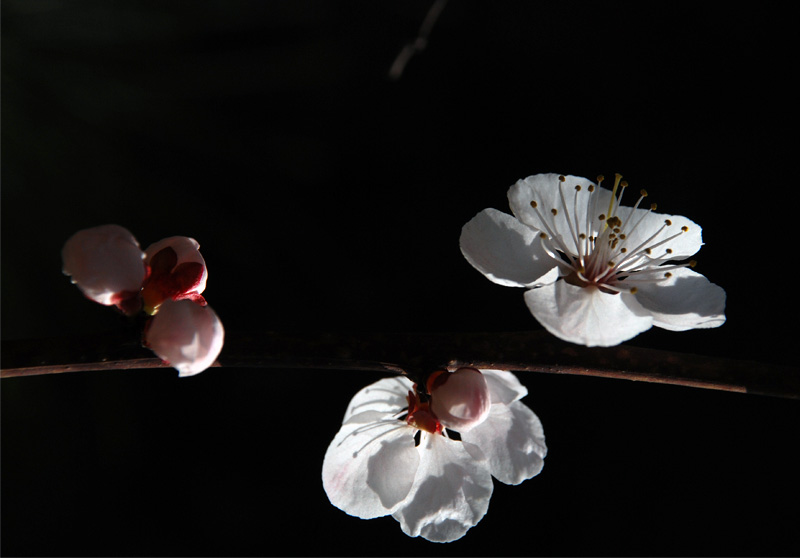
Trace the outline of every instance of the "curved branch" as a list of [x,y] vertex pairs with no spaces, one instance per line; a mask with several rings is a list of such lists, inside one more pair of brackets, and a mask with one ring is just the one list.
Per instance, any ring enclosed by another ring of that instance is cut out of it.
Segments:
[[[222,354],[215,366],[230,368],[291,368],[376,371],[387,373],[403,373],[420,378],[436,368],[466,366],[503,369],[518,372],[535,372],[602,377],[794,398],[800,398],[800,372],[792,367],[688,354],[622,345],[609,348],[587,348],[563,342],[541,331],[533,332],[467,333],[335,333],[299,332],[229,333]],[[124,370],[169,367],[125,334],[86,339],[27,340],[2,341],[2,378],[56,373],[98,370]]]

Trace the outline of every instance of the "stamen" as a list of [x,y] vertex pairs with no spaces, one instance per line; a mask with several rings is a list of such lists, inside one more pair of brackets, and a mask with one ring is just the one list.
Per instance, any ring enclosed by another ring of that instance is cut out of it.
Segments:
[[[608,212],[609,215],[613,215],[614,203],[616,200],[615,196],[618,188],[622,179],[622,175],[616,172],[615,178],[615,182],[612,190],[610,202]],[[624,185],[627,186],[627,183]]]
[[652,235],[647,239],[641,243],[627,256],[620,261],[620,266],[637,256],[641,256],[641,251],[643,251],[649,255],[654,248],[675,237],[670,237],[670,238],[651,246],[645,247],[659,235],[668,225],[664,224]]
[[[576,231],[571,219],[564,196],[563,188],[559,185],[558,187],[560,200],[565,212],[567,223],[575,245],[575,252],[577,256],[580,256],[580,251],[576,234]],[[553,208],[553,216],[557,215],[557,211]],[[563,184],[564,180],[561,180],[564,176],[559,178]],[[577,190],[576,195],[577,197]]]
[[543,249],[560,267],[566,265],[570,265],[549,248],[547,240],[548,238],[545,233],[541,233],[539,236],[541,240],[541,244]]
[[697,263],[694,259],[688,262],[678,264],[654,266],[650,268],[633,271],[621,274],[620,279],[630,283],[639,282],[652,282],[661,280],[662,278],[649,279],[644,276],[653,275],[664,273],[664,278],[672,277],[671,269],[672,270],[685,267],[695,267]]
[[[566,247],[560,237],[555,234],[553,229],[549,225],[543,214],[538,210],[538,204],[534,199],[529,203],[541,221],[549,237],[558,245],[558,249],[566,255],[570,255],[570,251]],[[551,212],[557,212],[554,208]]]
[[398,430],[399,429],[408,427],[408,425],[404,423],[398,423],[396,419],[386,419],[365,425],[356,429],[352,432],[339,443],[340,446],[349,436],[354,435],[361,434],[375,428],[377,428],[386,424],[395,424],[395,428],[389,428],[375,437],[367,441],[360,448],[353,452],[353,458],[357,457],[359,453],[369,446],[369,445],[385,436]]
[[573,234],[577,232],[576,247],[578,258],[582,266],[584,265],[584,259],[588,252],[588,247],[585,242],[586,234],[582,233],[577,226],[578,218],[579,220],[578,203],[578,194],[581,190],[581,185],[575,185],[575,194],[573,198],[573,212],[576,222],[576,229]]
[[[648,248],[651,250],[663,245],[669,242],[679,236],[686,232],[682,230],[662,240],[655,244],[649,246]],[[672,253],[672,249],[668,249],[668,253]],[[664,229],[663,225],[659,232]],[[651,239],[653,238],[655,237],[651,237]]]

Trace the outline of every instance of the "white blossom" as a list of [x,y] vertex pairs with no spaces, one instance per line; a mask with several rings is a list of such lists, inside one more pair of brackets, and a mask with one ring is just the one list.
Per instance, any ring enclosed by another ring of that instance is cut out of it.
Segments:
[[[469,412],[475,419],[466,432],[455,432],[431,410],[439,388],[449,382],[441,383],[429,397],[404,377],[382,379],[359,391],[350,402],[339,431],[326,452],[322,472],[323,486],[332,504],[349,514],[364,519],[393,515],[407,535],[437,542],[449,542],[459,539],[486,514],[493,488],[492,476],[507,484],[517,484],[539,474],[547,451],[541,422],[528,407],[519,401],[527,392],[514,375],[506,371],[482,370],[484,388],[476,387],[474,372],[462,373],[467,385],[452,384],[454,392],[467,393]],[[488,412],[484,411],[483,397],[472,398],[476,389],[488,393]],[[447,394],[450,400],[445,406],[454,411],[458,406],[452,394]]]
[[628,185],[617,175],[612,192],[580,177],[540,174],[519,181],[507,192],[512,216],[493,209],[483,210],[463,227],[460,242],[462,253],[471,264],[493,282],[501,285],[527,288],[525,301],[533,316],[551,333],[564,340],[589,346],[614,346],[654,326],[676,331],[720,326],[724,322],[725,291],[692,270],[695,260],[686,261],[702,247],[701,227],[685,217],[655,213],[656,206],[640,207],[648,194],[643,189],[633,207],[624,207],[620,202]]

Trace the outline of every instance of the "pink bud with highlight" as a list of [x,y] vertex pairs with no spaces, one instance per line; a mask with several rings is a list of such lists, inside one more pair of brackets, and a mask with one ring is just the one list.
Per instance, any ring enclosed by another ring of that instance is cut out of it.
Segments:
[[145,344],[160,358],[178,370],[180,376],[190,376],[202,372],[214,363],[224,345],[224,330],[220,319],[209,306],[202,306],[190,300],[175,301],[168,299],[161,304],[158,313],[150,320],[145,332]]
[[142,290],[145,311],[149,314],[155,314],[162,303],[166,300],[179,300],[188,299],[202,305],[207,304],[201,293],[205,290],[207,278],[207,270],[205,262],[199,251],[199,243],[191,237],[174,236],[158,241],[147,248],[145,262],[149,269],[149,273]]
[[66,243],[62,250],[63,271],[87,298],[107,306],[115,305],[128,314],[135,314],[140,309],[139,293],[146,274],[146,268],[143,261],[145,256],[134,236],[126,229],[118,225],[110,224],[77,231]]
[[430,408],[443,425],[460,432],[466,432],[480,424],[487,418],[491,405],[491,398],[488,385],[483,375],[479,370],[472,368],[460,368],[454,372],[440,371],[429,377],[427,385],[431,398]]

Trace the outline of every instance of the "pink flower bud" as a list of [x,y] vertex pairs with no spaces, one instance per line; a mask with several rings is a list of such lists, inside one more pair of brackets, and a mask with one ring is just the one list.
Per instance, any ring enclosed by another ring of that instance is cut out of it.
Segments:
[[224,330],[221,322],[215,312],[208,306],[202,306],[190,300],[173,301],[168,299],[162,303],[158,312],[150,321],[145,332],[145,344],[160,358],[178,370],[180,376],[189,376],[202,372],[214,363],[222,348],[224,341]]
[[205,262],[199,251],[199,243],[192,238],[177,236],[158,241],[147,248],[145,261],[150,272],[143,286],[142,295],[146,312],[153,315],[165,300],[192,300],[202,305],[207,304],[201,294],[205,290],[207,278],[207,270]]
[[146,272],[146,268],[143,262],[145,255],[141,250],[135,237],[126,229],[118,225],[110,224],[82,230],[74,234],[65,244],[62,250],[63,273],[69,276],[87,298],[104,305],[115,305],[128,314],[135,314],[141,308],[138,297]]
[[488,385],[483,375],[479,370],[472,368],[461,368],[453,372],[441,371],[428,378],[428,390],[431,396],[430,408],[443,425],[460,432],[467,432],[485,420],[488,415],[491,404],[491,399]]

